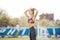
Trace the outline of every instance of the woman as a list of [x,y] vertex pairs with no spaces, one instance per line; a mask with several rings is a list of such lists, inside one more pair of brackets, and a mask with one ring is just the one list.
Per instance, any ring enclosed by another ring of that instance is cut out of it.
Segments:
[[[31,9],[25,11],[25,14],[28,18],[28,22],[30,29],[30,40],[36,40],[36,31],[34,27],[35,20],[38,13],[38,12],[35,8],[31,8]],[[29,12],[30,16],[26,13]],[[36,13],[35,14],[35,12],[36,12]]]

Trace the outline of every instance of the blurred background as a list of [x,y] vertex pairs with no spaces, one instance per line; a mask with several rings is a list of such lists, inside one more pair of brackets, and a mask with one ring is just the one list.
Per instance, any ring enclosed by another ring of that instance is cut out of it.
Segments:
[[[21,27],[29,27],[27,20],[27,18],[24,14],[25,10],[29,9],[30,8],[36,8],[38,10],[38,14],[35,21],[35,26],[44,27],[60,27],[60,0],[0,0],[0,27],[5,27],[3,28],[10,27],[16,27],[18,24],[19,27],[17,29]],[[15,38],[17,39],[13,38],[0,38],[0,40],[26,40],[24,39],[29,40],[29,38]],[[39,40],[60,40],[59,38],[38,38],[40,39],[36,39]]]

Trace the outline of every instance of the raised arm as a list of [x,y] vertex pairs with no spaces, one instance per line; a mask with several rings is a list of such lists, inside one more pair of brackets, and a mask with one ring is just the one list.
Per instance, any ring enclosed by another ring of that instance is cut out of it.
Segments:
[[35,14],[35,18],[37,16],[38,12],[38,11],[39,10],[35,9],[36,10]]
[[26,16],[27,17],[29,18],[28,13],[27,15],[28,10],[27,10],[24,12]]

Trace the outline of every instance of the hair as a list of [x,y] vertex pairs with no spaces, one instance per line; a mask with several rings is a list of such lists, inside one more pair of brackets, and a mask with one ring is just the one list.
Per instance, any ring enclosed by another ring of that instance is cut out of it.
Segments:
[[33,11],[33,15],[34,13],[34,8],[32,8],[31,11]]

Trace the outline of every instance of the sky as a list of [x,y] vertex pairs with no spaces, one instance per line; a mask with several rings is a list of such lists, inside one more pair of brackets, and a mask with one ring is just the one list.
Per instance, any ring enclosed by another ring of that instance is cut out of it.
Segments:
[[0,9],[6,10],[6,11],[9,16],[15,18],[13,17],[18,17],[18,18],[22,16],[24,16],[24,11],[30,8],[36,8],[38,10],[38,14],[37,19],[39,19],[39,15],[41,15],[43,13],[54,13],[54,19],[57,20],[55,19],[60,19],[60,0],[0,0]]

